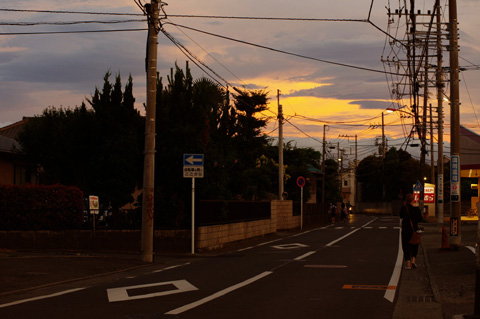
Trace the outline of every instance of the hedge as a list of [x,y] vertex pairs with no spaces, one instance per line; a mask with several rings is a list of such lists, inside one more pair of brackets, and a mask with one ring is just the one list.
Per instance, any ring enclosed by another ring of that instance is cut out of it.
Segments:
[[81,229],[83,218],[83,194],[81,190],[76,187],[59,185],[0,185],[0,230],[54,230]]

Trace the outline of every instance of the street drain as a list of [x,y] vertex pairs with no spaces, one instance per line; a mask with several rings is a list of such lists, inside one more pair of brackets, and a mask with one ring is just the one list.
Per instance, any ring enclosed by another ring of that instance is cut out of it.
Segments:
[[408,302],[415,302],[426,303],[435,302],[434,297],[432,296],[409,296],[408,298]]

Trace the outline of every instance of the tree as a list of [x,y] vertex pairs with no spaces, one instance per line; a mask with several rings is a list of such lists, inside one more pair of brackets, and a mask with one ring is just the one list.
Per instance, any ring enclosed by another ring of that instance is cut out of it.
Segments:
[[111,73],[107,72],[104,78],[104,83],[102,91],[96,89],[94,95],[86,101],[93,107],[89,110],[83,102],[81,106],[70,109],[49,107],[40,115],[28,122],[24,130],[19,135],[19,140],[24,152],[41,166],[40,177],[41,183],[50,184],[60,183],[66,185],[76,185],[86,194],[98,195],[105,208],[111,206],[115,218],[120,207],[127,203],[132,201],[131,195],[136,187],[140,182],[142,167],[143,121],[138,111],[134,109],[133,82],[130,76],[123,93],[121,87],[121,79],[119,74],[113,86],[109,81]]
[[[398,199],[407,193],[411,193],[413,185],[423,176],[420,171],[420,161],[413,159],[408,152],[391,147],[385,154],[385,159],[372,155],[365,158],[359,163],[357,170],[357,180],[361,185],[362,200],[367,201],[388,201]],[[430,167],[426,166],[423,170],[428,171]]]

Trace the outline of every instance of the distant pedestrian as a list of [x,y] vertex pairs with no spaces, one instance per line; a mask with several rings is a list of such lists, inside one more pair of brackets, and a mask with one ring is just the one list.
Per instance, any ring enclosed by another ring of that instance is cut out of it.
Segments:
[[332,202],[330,205],[330,210],[332,223],[335,223],[336,211],[336,207]]
[[406,195],[405,202],[400,211],[399,215],[402,220],[402,229],[401,233],[402,247],[404,255],[404,259],[406,262],[405,269],[409,269],[416,268],[416,258],[418,250],[418,244],[411,244],[410,241],[414,232],[418,231],[418,223],[424,220],[423,219],[419,208],[412,205],[414,198],[413,194],[410,193]]

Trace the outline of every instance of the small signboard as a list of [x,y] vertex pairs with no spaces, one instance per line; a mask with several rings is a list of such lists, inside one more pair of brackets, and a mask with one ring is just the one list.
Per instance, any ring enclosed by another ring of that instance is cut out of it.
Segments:
[[183,170],[183,177],[186,178],[203,178],[204,176],[204,154],[184,154],[184,158],[183,159],[184,163]]
[[424,203],[435,203],[435,188],[432,186],[425,186],[424,191]]
[[456,202],[460,201],[460,157],[457,155],[452,155],[450,164],[451,168],[450,172],[451,174],[451,186],[450,193],[451,201]]
[[459,235],[458,230],[458,226],[459,218],[453,217],[451,217],[450,220],[450,236],[457,236]]
[[99,198],[98,196],[90,195],[89,198],[89,209],[91,214],[99,214]]

